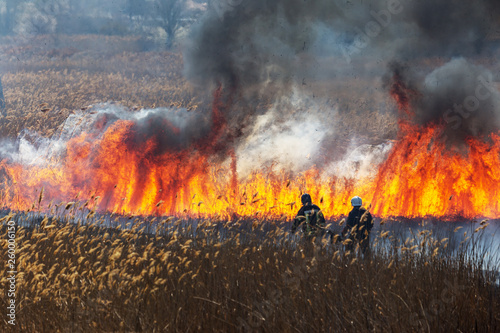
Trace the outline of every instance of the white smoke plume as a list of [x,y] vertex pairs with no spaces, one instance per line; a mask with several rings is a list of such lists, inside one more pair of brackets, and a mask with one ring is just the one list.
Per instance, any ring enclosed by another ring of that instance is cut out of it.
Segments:
[[254,170],[261,168],[258,166],[267,166],[274,164],[276,170],[283,170],[297,172],[301,172],[311,168],[320,150],[321,142],[325,135],[327,128],[317,119],[308,120],[306,115],[300,115],[296,118],[290,119],[280,124],[274,123],[275,113],[271,111],[263,115],[257,117],[251,133],[240,146],[237,151],[238,159],[238,173],[240,177],[244,177]]
[[360,145],[356,143],[356,140],[353,140],[350,147],[342,158],[329,164],[324,171],[324,176],[332,176],[349,179],[365,179],[375,177],[379,169],[379,166],[384,162],[392,147],[392,142],[388,141],[377,145],[365,144]]
[[135,112],[120,106],[112,104],[100,104],[83,111],[79,110],[70,115],[51,138],[44,138],[32,132],[24,131],[15,142],[5,140],[0,146],[0,158],[27,166],[34,165],[44,166],[51,165],[56,165],[64,161],[68,142],[72,139],[84,133],[88,134],[89,138],[100,139],[108,127],[117,121],[130,121],[134,124],[133,129],[124,139],[127,146],[131,148],[144,147],[145,141],[154,140],[156,148],[155,153],[160,154],[168,150],[179,150],[187,147],[207,134],[210,128],[209,119],[198,113],[189,112],[185,109],[170,109],[166,108],[146,109]]

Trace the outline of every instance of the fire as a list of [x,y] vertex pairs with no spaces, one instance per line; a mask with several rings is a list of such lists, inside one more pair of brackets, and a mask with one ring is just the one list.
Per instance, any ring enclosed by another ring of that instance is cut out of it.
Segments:
[[[57,164],[25,166],[5,160],[0,162],[3,181],[2,197],[3,205],[17,210],[44,209],[50,200],[58,201],[93,200],[100,210],[126,214],[169,214],[197,216],[247,216],[292,217],[300,207],[300,194],[309,192],[328,218],[348,213],[350,206],[350,198],[355,195],[361,196],[374,215],[381,217],[397,216],[412,217],[434,216],[444,218],[458,216],[471,218],[479,216],[496,217],[500,216],[500,191],[497,184],[500,179],[500,136],[494,135],[486,139],[468,138],[466,153],[449,150],[441,139],[444,124],[433,124],[423,128],[400,119],[400,136],[374,178],[348,179],[324,174],[319,166],[297,175],[269,168],[255,171],[245,180],[238,179],[236,174],[237,158],[233,150],[228,150],[229,160],[221,163],[214,155],[220,148],[221,135],[226,126],[220,110],[219,90],[213,103],[212,130],[208,136],[185,148],[159,151],[160,142],[154,135],[139,147],[133,145],[138,134],[135,122],[127,120],[116,120],[99,136],[85,132],[73,137],[67,144],[66,155]],[[403,113],[410,116],[407,92],[398,84],[391,90]],[[171,135],[178,135],[180,130],[168,122],[162,127]],[[40,208],[39,193],[43,187],[44,198]]]
[[443,139],[445,123],[433,124],[421,127],[411,123],[412,112],[409,100],[419,94],[406,88],[397,73],[393,77],[391,93],[398,106],[399,112],[400,139],[393,148],[387,159],[380,168],[373,187],[373,211],[379,216],[394,216],[417,217],[427,216],[444,217],[464,217],[471,218],[479,216],[496,217],[500,215],[498,204],[500,193],[496,185],[500,176],[500,137],[494,134],[485,139],[469,137],[464,151],[459,152],[447,147]]
[[496,217],[500,215],[498,201],[500,194],[497,184],[500,178],[500,137],[496,135],[491,136],[491,143],[477,139],[471,138],[467,142],[469,150],[465,154],[457,152],[450,152],[442,142],[438,140],[442,132],[442,126],[431,126],[424,128],[415,128],[394,146],[392,151],[387,160],[379,170],[373,191],[373,210],[377,215],[384,216],[394,215],[410,217],[417,217],[429,215],[440,217],[447,217],[458,216],[471,218],[478,216]]

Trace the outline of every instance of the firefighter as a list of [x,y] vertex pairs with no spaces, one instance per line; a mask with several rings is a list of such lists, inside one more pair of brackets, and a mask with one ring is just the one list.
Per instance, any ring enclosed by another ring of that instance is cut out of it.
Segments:
[[346,225],[342,232],[343,239],[351,239],[347,246],[348,251],[354,248],[355,243],[359,243],[363,254],[368,253],[369,247],[371,229],[373,228],[373,219],[369,211],[364,207],[362,207],[362,199],[358,196],[356,196],[351,199],[351,203],[353,207],[347,218]]
[[301,197],[302,206],[294,219],[293,224],[291,229],[292,233],[295,233],[298,227],[302,224],[302,230],[306,236],[312,237],[324,234],[325,224],[325,219],[323,214],[320,208],[316,205],[312,204],[312,200],[310,194],[304,193]]

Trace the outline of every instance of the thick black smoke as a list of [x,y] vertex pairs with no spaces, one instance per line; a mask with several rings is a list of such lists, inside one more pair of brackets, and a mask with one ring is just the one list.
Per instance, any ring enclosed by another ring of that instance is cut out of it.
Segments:
[[408,27],[414,26],[415,36],[405,36],[405,30],[398,33],[399,37],[408,38],[408,43],[404,43],[398,51],[406,57],[416,56],[471,56],[482,53],[488,49],[488,35],[496,30],[499,22],[497,17],[499,5],[498,1],[494,0],[463,1],[455,0],[440,0],[434,1],[430,0],[412,1],[406,1],[408,8],[402,11],[401,20],[406,22]]
[[[226,91],[231,88],[242,107],[227,107],[225,114],[230,128],[237,127],[236,145],[247,140],[258,117],[267,111],[258,106],[264,99],[269,105],[276,101],[301,92],[313,98],[309,82],[343,82],[354,77],[359,79],[359,87],[327,88],[329,97],[342,105],[344,99],[373,88],[371,82],[386,75],[387,64],[395,61],[408,63],[412,68],[406,77],[425,98],[411,100],[416,112],[416,122],[425,123],[437,120],[446,122],[452,142],[470,135],[484,135],[498,129],[496,98],[491,76],[486,69],[472,65],[464,60],[457,60],[433,72],[438,58],[441,64],[457,57],[474,58],[491,53],[497,47],[490,37],[498,28],[499,3],[493,0],[464,1],[454,0],[378,0],[372,1],[350,0],[221,0],[206,16],[192,31],[184,56],[186,77],[206,91],[212,91],[220,83]],[[490,81],[484,89],[491,91],[491,96],[481,102],[481,109],[468,117],[465,112],[458,121],[454,105],[462,103],[477,86],[481,75]],[[274,110],[276,133],[291,118],[302,119],[297,110]],[[318,144],[324,147],[336,146],[340,139],[333,130]],[[334,129],[338,125],[333,107],[324,128]],[[359,105],[350,105],[348,109],[359,109]],[[385,101],[377,101],[372,104],[384,105]],[[412,73],[431,73],[426,80],[425,75]],[[369,107],[360,112],[373,112]]]
[[335,6],[333,2],[329,4],[320,2],[307,3],[302,0],[274,1],[266,1],[262,0],[250,1],[243,0],[240,4],[226,9],[224,13],[212,11],[195,31],[192,40],[192,44],[185,55],[187,62],[187,77],[202,83],[218,83],[232,87],[261,89],[265,83],[275,83],[276,87],[289,88],[289,84],[296,80],[297,62],[296,56],[305,49],[313,37],[312,24],[318,21],[324,20],[327,12],[335,13]]
[[[311,68],[312,59],[301,55],[318,56],[318,49],[323,48],[346,58],[377,56],[381,54],[390,55],[395,59],[419,56],[447,56],[475,54],[483,52],[488,32],[494,30],[498,23],[495,16],[497,2],[492,0],[467,1],[449,0],[390,0],[386,1],[302,0],[234,0],[221,9],[211,11],[192,35],[192,43],[185,54],[187,76],[196,81],[205,83],[220,83],[245,89],[261,90],[271,84],[278,90],[286,92],[290,85],[300,83],[306,75],[313,76],[328,69]],[[327,31],[334,35],[335,39],[323,39],[320,43],[336,45],[314,45]]]
[[386,85],[393,87],[397,79],[405,91],[397,98],[407,98],[412,114],[412,120],[419,125],[440,124],[444,125],[443,135],[447,143],[458,145],[464,143],[467,138],[472,136],[484,138],[500,129],[500,94],[493,82],[493,74],[485,67],[471,63],[463,58],[456,58],[441,66],[425,76],[420,75],[406,66],[394,63],[390,66],[392,76],[386,78]]
[[169,151],[177,151],[186,149],[208,135],[210,128],[210,122],[199,113],[190,113],[182,109],[176,110],[161,108],[142,112],[145,116],[134,117],[131,127],[124,140],[128,147],[133,151],[140,149],[150,143],[153,148],[151,152],[154,156],[163,154]]

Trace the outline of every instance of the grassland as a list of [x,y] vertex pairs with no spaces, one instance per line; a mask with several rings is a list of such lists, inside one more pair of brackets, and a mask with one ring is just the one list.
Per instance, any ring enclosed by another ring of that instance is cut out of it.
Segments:
[[[142,46],[137,38],[127,37],[80,36],[40,36],[26,41],[4,37],[0,42],[0,67],[6,105],[6,109],[0,118],[0,135],[15,138],[24,129],[30,129],[44,136],[50,136],[58,126],[64,122],[70,112],[100,102],[115,102],[134,109],[160,107],[184,107],[190,110],[199,109],[208,112],[211,106],[212,91],[194,86],[183,77],[184,64],[180,50],[172,52],[160,51],[142,51]],[[354,134],[376,140],[383,138],[394,137],[397,129],[396,122],[392,115],[381,111],[381,106],[372,102],[370,96],[378,92],[365,89],[360,80],[344,78],[341,84],[320,81],[309,84],[310,95],[325,101],[325,107],[340,108],[342,113],[335,115],[337,123],[342,125],[334,131],[337,138],[349,137]],[[256,101],[255,109],[263,107]],[[373,86],[373,82],[368,82],[367,86]]]
[[[179,53],[161,52],[133,52],[134,41],[119,39],[113,43],[105,38],[96,36],[92,38],[64,40],[64,47],[56,47],[52,39],[39,39],[23,45],[6,39],[0,50],[5,56],[0,65],[6,105],[6,109],[0,120],[0,131],[3,136],[16,137],[21,130],[30,129],[44,136],[50,136],[59,125],[64,122],[70,112],[100,102],[115,102],[131,108],[152,108],[162,106],[196,109],[204,95],[199,93],[197,98],[194,90],[182,77],[182,58]],[[95,46],[108,43],[108,48]]]
[[[110,331],[143,332],[245,331],[356,332],[406,332],[429,331],[494,332],[500,330],[500,289],[484,258],[489,249],[481,243],[487,224],[483,223],[460,229],[447,228],[446,234],[439,234],[439,229],[420,229],[403,236],[397,227],[385,225],[377,227],[373,234],[371,255],[364,257],[357,249],[352,253],[345,250],[343,243],[331,244],[326,240],[306,241],[299,236],[290,234],[288,222],[249,220],[225,221],[206,220],[198,221],[169,218],[137,219],[90,216],[81,220],[71,206],[56,218],[40,217],[37,224],[25,214],[9,215],[2,219],[3,224],[16,220],[17,262],[17,308],[15,332],[103,332]],[[5,225],[0,232],[0,249],[7,254],[7,233]],[[0,286],[7,286],[7,277],[2,275]],[[9,325],[2,319],[0,328],[3,332]],[[6,298],[1,298],[0,307],[6,309]]]

